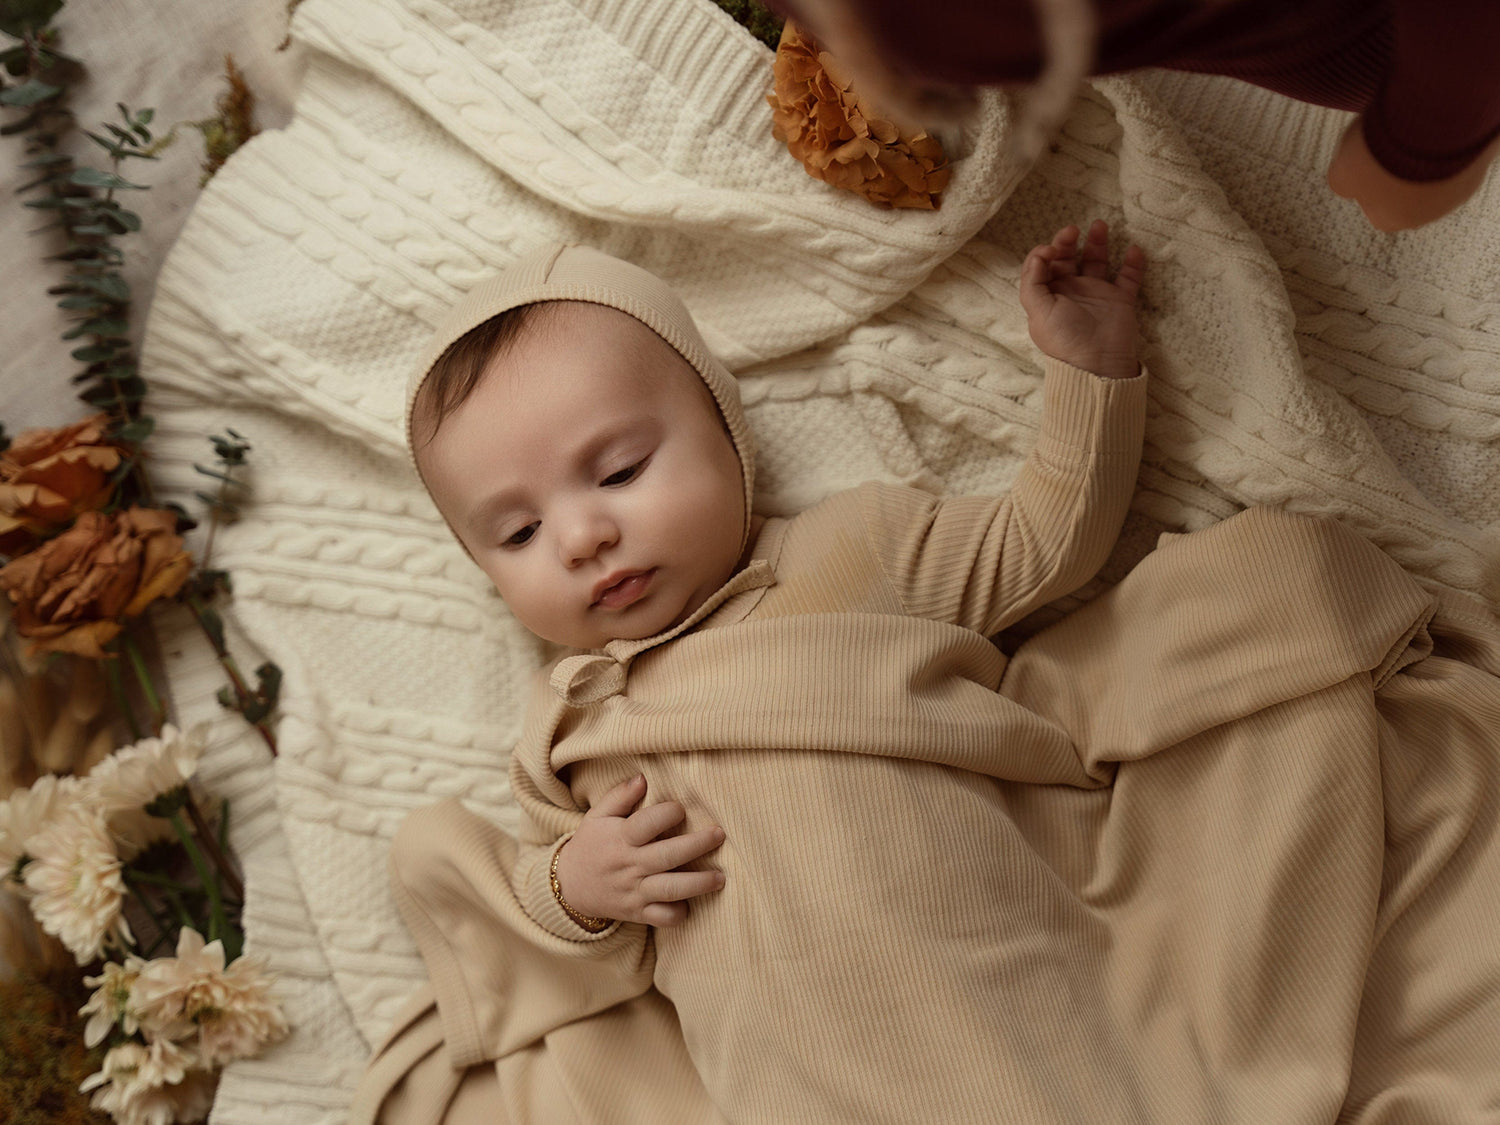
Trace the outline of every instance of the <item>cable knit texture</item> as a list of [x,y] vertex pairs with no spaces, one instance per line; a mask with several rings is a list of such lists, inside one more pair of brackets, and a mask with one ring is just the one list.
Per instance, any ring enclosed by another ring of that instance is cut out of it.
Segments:
[[[231,629],[245,651],[274,659],[286,672],[277,763],[213,701],[221,674],[186,627],[167,646],[179,717],[218,723],[206,774],[234,803],[234,843],[248,870],[248,942],[280,969],[295,1035],[279,1049],[227,1070],[215,1122],[339,1122],[368,1051],[424,975],[386,884],[388,842],[406,812],[448,795],[513,828],[506,756],[518,733],[527,676],[549,653],[515,623],[451,537],[412,473],[400,442],[404,378],[444,310],[487,275],[545,240],[584,241],[660,274],[682,295],[711,349],[736,373],[759,447],[758,507],[784,515],[869,478],[951,493],[1004,492],[1037,436],[1043,379],[1015,293],[1023,254],[1066,222],[1103,216],[1151,257],[1141,315],[1152,382],[1145,458],[1126,531],[1102,582],[1116,578],[1166,531],[1197,530],[1257,503],[1335,516],[1384,550],[1429,589],[1495,604],[1500,583],[1500,193],[1494,184],[1445,223],[1397,239],[1376,234],[1320,180],[1343,117],[1224,81],[1172,74],[1102,80],[1086,91],[1051,151],[1030,171],[1007,156],[1008,102],[992,93],[966,127],[943,138],[955,170],[940,213],[890,213],[810,180],[773,137],[767,103],[772,55],[705,0],[303,0],[292,25],[309,58],[293,125],[252,139],[210,183],[161,274],[143,356],[155,393],[157,473],[188,504],[205,434],[231,424],[253,443],[255,506],[218,537],[215,558],[235,579]],[[1092,598],[1097,582],[1057,609]]]

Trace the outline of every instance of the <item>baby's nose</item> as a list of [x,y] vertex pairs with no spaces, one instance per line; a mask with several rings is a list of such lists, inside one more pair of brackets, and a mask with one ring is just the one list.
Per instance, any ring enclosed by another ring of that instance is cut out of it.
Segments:
[[591,510],[577,513],[559,538],[559,545],[565,564],[571,567],[596,557],[600,551],[615,544],[619,539],[618,527],[603,511]]

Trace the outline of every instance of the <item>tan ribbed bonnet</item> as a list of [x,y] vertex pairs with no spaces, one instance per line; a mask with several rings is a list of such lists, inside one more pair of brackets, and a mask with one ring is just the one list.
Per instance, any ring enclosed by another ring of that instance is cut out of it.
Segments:
[[554,301],[579,301],[607,306],[624,312],[648,326],[691,365],[712,393],[738,455],[744,484],[745,520],[741,546],[748,542],[754,481],[754,442],[741,405],[737,384],[733,376],[709,351],[684,304],[666,283],[646,270],[586,246],[553,244],[524,255],[501,273],[484,280],[457,302],[438,324],[409,381],[405,405],[405,441],[420,478],[413,436],[413,414],[418,394],[434,364],[455,341],[494,316],[519,306]]

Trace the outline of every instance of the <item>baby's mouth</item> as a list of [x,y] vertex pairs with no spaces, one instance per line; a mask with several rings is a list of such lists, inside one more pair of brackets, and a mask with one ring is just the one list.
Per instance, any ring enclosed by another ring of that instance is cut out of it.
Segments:
[[642,598],[648,590],[656,572],[655,567],[650,570],[628,573],[618,576],[610,576],[612,580],[597,593],[593,605],[607,609],[620,609],[629,606]]

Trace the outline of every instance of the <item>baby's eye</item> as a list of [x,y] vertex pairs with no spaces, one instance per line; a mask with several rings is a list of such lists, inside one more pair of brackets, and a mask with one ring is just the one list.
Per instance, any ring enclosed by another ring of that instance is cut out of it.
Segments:
[[645,464],[644,458],[643,460],[610,474],[601,481],[601,486],[612,486],[624,484],[633,479]]
[[531,539],[540,525],[535,522],[518,530],[504,541],[504,545],[508,547],[518,547],[523,545]]

